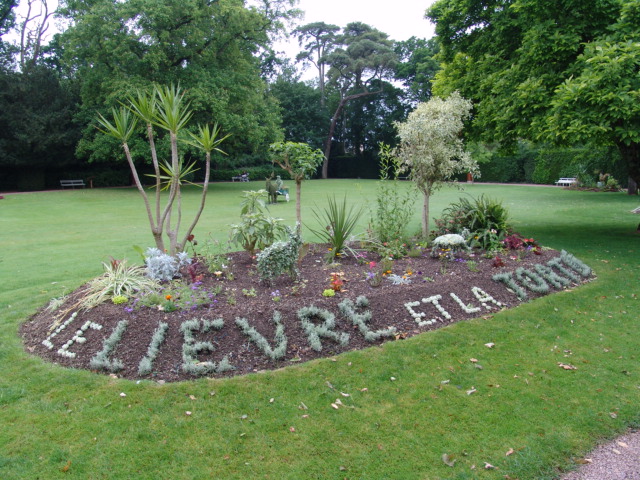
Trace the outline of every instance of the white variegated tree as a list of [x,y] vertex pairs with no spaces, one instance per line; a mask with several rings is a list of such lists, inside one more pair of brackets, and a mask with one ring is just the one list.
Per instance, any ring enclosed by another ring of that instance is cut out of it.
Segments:
[[396,124],[401,142],[396,150],[396,154],[402,163],[404,171],[408,172],[409,177],[423,194],[422,235],[426,238],[429,232],[429,200],[431,195],[444,184],[452,182],[457,174],[468,172],[478,175],[478,166],[465,149],[461,134],[464,127],[464,121],[470,117],[472,106],[471,102],[463,98],[457,91],[445,99],[435,97],[425,103],[420,103],[414,111],[410,113],[406,121]]

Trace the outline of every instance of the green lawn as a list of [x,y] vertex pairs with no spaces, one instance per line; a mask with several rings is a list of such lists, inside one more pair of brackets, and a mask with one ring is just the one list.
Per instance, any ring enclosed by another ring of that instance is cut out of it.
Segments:
[[[622,194],[569,191],[551,187],[491,186],[466,186],[467,193],[501,199],[510,211],[517,230],[547,246],[570,251],[596,270],[597,280],[574,290],[544,297],[489,318],[464,322],[406,340],[275,371],[225,380],[207,380],[160,385],[145,381],[139,383],[60,368],[25,354],[17,335],[18,325],[50,299],[76,287],[101,272],[101,263],[110,257],[138,259],[131,245],[150,246],[152,241],[139,193],[129,189],[82,190],[6,195],[0,205],[0,479],[191,479],[195,478],[350,479],[502,479],[552,479],[599,442],[640,424],[640,375],[638,321],[640,286],[640,236],[634,233],[639,217],[628,212],[638,206],[638,199]],[[213,184],[196,237],[226,239],[229,224],[238,221],[241,190],[262,188],[262,182]],[[303,221],[312,222],[314,204],[324,206],[327,195],[348,196],[349,201],[371,205],[375,197],[374,181],[330,180],[303,183]],[[432,197],[433,216],[461,195],[456,189],[445,189]],[[271,211],[292,224],[296,215],[294,202],[274,206]],[[184,201],[189,208],[197,204],[197,191],[189,190]],[[578,370],[560,370],[558,361],[574,364]],[[452,468],[442,461],[443,453],[457,460]],[[419,230],[418,201],[411,229]],[[341,398],[346,408],[332,409],[335,398]],[[468,359],[477,358],[483,369],[476,368]],[[484,470],[485,461],[499,468]],[[483,345],[489,341],[497,345],[491,350]]]

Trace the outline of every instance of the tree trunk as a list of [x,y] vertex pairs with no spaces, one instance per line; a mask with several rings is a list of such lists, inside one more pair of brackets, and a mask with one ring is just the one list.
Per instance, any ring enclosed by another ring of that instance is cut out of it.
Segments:
[[628,182],[628,194],[631,195],[637,195],[638,193],[638,184],[633,178],[629,177]]
[[297,221],[299,225],[302,225],[301,218],[301,182],[303,182],[299,179],[296,179],[296,215]]
[[381,92],[383,90],[378,90],[371,92],[366,91],[358,94],[350,95],[342,98],[331,120],[331,122],[328,136],[326,140],[324,154],[325,158],[323,162],[322,171],[322,179],[328,179],[328,165],[331,149],[332,139],[339,116],[342,110],[348,101],[370,95],[373,95]]
[[632,143],[629,145],[622,143],[618,143],[617,146],[623,159],[627,165],[629,178],[635,182],[636,186],[640,183],[640,143]]
[[422,233],[424,240],[428,239],[429,235],[429,202],[430,198],[428,192],[423,192],[423,200],[422,223]]

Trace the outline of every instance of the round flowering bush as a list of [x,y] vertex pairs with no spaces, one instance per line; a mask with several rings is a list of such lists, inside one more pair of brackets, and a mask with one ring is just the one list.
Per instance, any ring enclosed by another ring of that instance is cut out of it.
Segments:
[[432,242],[432,246],[436,248],[466,249],[467,245],[465,240],[463,236],[458,234],[446,234],[438,237]]

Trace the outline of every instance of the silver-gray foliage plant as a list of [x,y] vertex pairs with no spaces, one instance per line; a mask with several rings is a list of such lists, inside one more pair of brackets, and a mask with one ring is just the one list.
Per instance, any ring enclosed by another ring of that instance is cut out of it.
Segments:
[[297,280],[299,276],[299,272],[297,268],[297,263],[299,258],[302,241],[299,223],[294,230],[287,226],[288,240],[275,242],[257,255],[257,270],[261,280],[267,283],[271,283],[273,279],[287,272],[293,280]]
[[125,331],[128,326],[127,320],[123,320],[118,323],[110,336],[104,340],[102,350],[97,353],[90,361],[90,367],[96,369],[102,369],[113,373],[121,370],[125,366],[121,360],[117,359],[110,360],[109,356],[115,349]]
[[281,315],[278,311],[274,311],[272,320],[276,327],[275,334],[275,341],[276,345],[274,349],[262,334],[261,334],[252,326],[250,326],[246,318],[236,318],[235,322],[249,338],[267,357],[273,361],[285,357],[287,346],[287,339],[284,327],[281,321]]
[[151,247],[146,250],[145,255],[145,263],[147,267],[147,275],[154,280],[163,281],[169,281],[178,276],[180,276],[179,271],[180,268],[191,264],[191,260],[186,252],[180,252],[173,256],[166,254],[157,248]]

